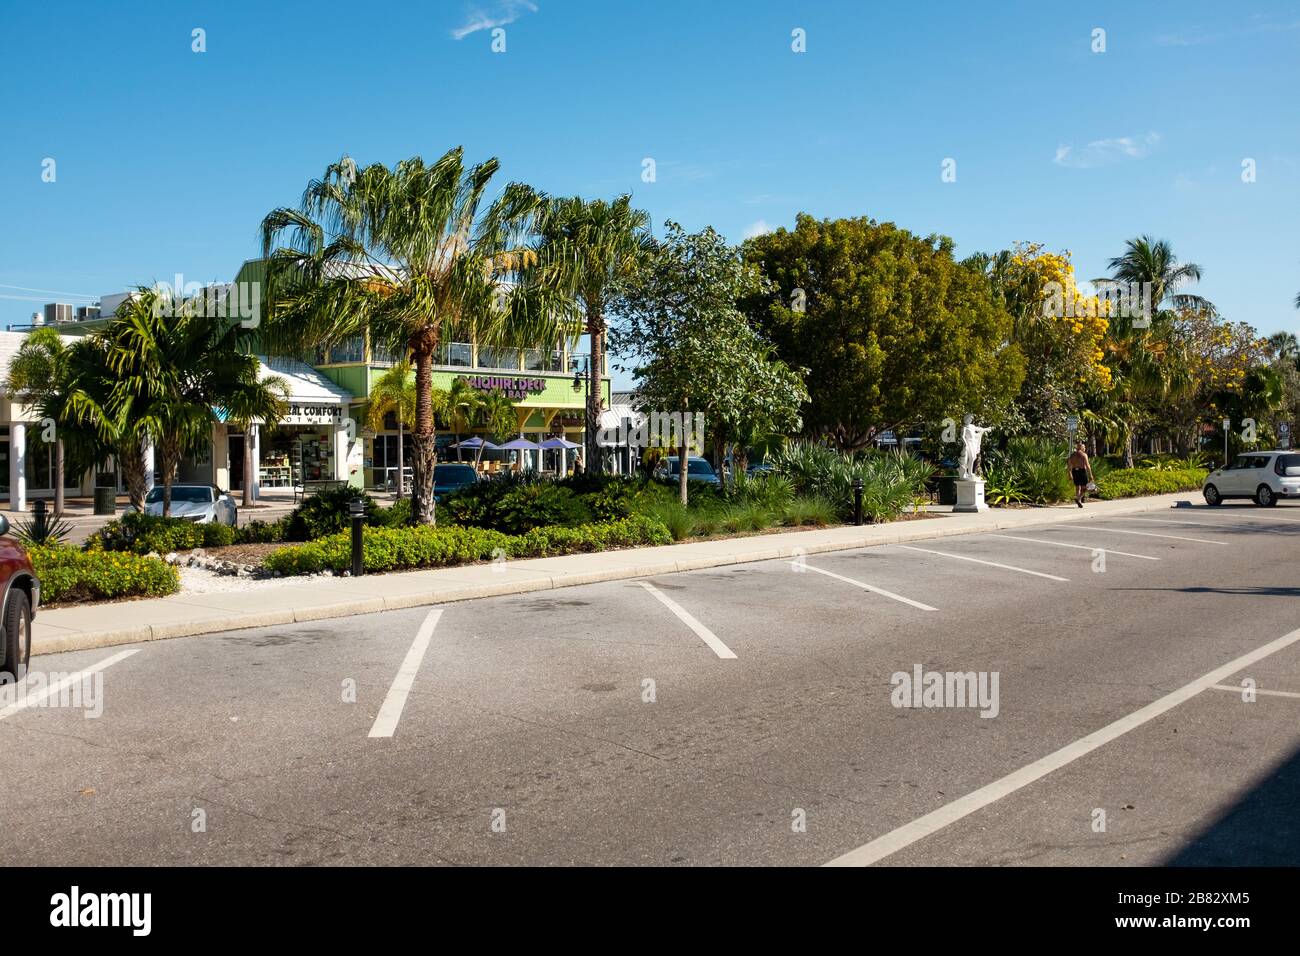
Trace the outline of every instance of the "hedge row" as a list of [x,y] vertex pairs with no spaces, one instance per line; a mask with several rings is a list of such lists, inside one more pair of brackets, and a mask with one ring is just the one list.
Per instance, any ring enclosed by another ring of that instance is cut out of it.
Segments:
[[[477,561],[599,551],[613,548],[667,544],[673,541],[664,524],[641,515],[623,520],[568,527],[537,528],[523,535],[511,535],[487,529],[454,526],[385,528],[367,529],[364,536],[363,563],[366,573],[464,564]],[[342,533],[301,545],[288,546],[266,556],[264,566],[285,576],[347,570],[351,565],[350,534]]]
[[1114,470],[1098,478],[1096,495],[1103,500],[1199,490],[1208,472],[1197,468],[1161,470],[1138,468]]
[[26,549],[41,585],[41,604],[135,597],[154,597],[172,594],[179,590],[179,576],[176,568],[157,558],[148,558],[122,552],[83,551],[75,547],[58,545],[54,546],[33,546]]

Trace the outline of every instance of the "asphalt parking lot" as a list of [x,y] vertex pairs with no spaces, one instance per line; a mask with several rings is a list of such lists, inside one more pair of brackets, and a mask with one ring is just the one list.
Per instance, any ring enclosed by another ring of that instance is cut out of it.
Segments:
[[10,864],[795,864],[1300,864],[1300,505],[1201,507],[879,547],[333,620],[35,658],[33,667],[89,689],[102,679],[101,715],[28,697],[0,708],[0,743],[14,772],[0,780],[0,847]]

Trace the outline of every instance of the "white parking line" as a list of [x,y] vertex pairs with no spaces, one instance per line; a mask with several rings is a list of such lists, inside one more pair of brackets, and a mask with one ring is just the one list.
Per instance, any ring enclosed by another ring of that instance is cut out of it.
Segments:
[[1108,528],[1073,525],[1081,530],[1088,530],[1101,532],[1122,534],[1178,540],[1215,545],[1226,545],[1227,542],[1218,541],[1175,535]]
[[368,735],[371,738],[387,738],[392,736],[400,719],[405,703],[430,642],[433,632],[443,610],[439,608],[430,611],[422,623],[413,642],[400,666],[393,682]]
[[[53,684],[49,684],[36,693],[22,695],[12,703],[0,709],[0,719],[4,719],[29,707],[35,706],[52,696],[58,695],[65,689],[81,681],[86,677],[102,670],[138,652],[140,648],[134,648],[116,653],[80,671],[69,674]],[[15,685],[16,692],[23,685]]]
[[1056,751],[977,790],[830,861],[827,866],[866,866],[885,858],[1038,780],[1150,721],[1241,670],[1300,641],[1299,628],[1218,668],[1142,708]]
[[1160,561],[1158,557],[1144,555],[1062,542],[1016,536],[996,534],[990,534],[989,537],[1043,544],[1098,552],[1154,561]]
[[903,603],[921,610],[930,611],[936,611],[936,608],[860,581],[840,575],[824,569],[805,564],[806,570],[813,571],[836,579],[887,598]]
[[682,607],[648,582],[638,581],[640,585],[652,594],[703,640],[714,652],[720,659],[736,659],[736,655],[706,627],[692,615]]
[[[1258,695],[1273,696],[1296,699],[1300,699],[1300,693],[1269,690],[1255,688],[1252,692]],[[1211,688],[1223,691],[1228,691],[1240,695],[1244,689],[1239,686],[1216,684]]]
[[1066,578],[1046,573],[971,557],[945,552],[904,545],[899,545],[900,548],[976,563],[1049,579],[1062,582],[1069,581]]
[[1217,508],[1213,510],[1197,510],[1196,514],[1200,516],[1230,518],[1238,517],[1250,521],[1276,521],[1290,523],[1300,522],[1300,517],[1286,517],[1277,515],[1263,508],[1253,510],[1239,509],[1220,510]]

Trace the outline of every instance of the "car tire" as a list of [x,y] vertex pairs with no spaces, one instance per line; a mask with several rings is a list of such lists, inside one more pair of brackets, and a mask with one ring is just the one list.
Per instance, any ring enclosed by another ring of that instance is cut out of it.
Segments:
[[1208,506],[1218,506],[1222,504],[1223,499],[1216,486],[1212,484],[1207,484],[1203,490],[1203,495]]
[[1258,506],[1267,507],[1271,507],[1277,505],[1277,496],[1269,486],[1261,483],[1254,497],[1255,502]]
[[27,595],[21,588],[15,586],[10,589],[3,622],[5,649],[5,662],[2,669],[13,675],[15,680],[21,680],[26,674],[31,652],[31,631],[32,617],[30,605]]

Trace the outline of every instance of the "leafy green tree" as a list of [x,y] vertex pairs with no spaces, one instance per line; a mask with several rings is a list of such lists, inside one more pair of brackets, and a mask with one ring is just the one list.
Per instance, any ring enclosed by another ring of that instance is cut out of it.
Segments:
[[420,524],[434,521],[433,472],[436,459],[432,366],[438,346],[446,334],[470,334],[482,345],[528,345],[558,340],[574,309],[570,290],[560,282],[558,265],[539,260],[531,231],[546,208],[547,197],[520,183],[511,183],[485,208],[486,192],[500,165],[495,158],[467,168],[459,146],[429,165],[416,156],[389,168],[378,162],[361,168],[347,156],[329,167],[322,178],[308,184],[300,207],[275,209],[262,220],[263,252],[268,258],[265,341],[290,351],[334,344],[368,330],[372,344],[393,354],[410,354],[416,371],[416,423],[413,438],[413,515]]
[[1012,321],[1005,308],[993,300],[989,280],[976,271],[953,260],[951,240],[943,237],[920,238],[891,224],[864,218],[819,221],[801,213],[793,231],[782,229],[747,241],[745,256],[771,280],[775,293],[749,297],[743,306],[757,327],[775,344],[778,357],[791,365],[807,368],[810,398],[803,411],[804,430],[843,449],[861,449],[886,430],[896,431],[968,412],[992,417],[1011,402],[1023,378],[1023,355],[1011,340]]
[[[670,220],[665,238],[654,245],[655,253],[637,273],[622,284],[615,309],[618,319],[611,335],[611,345],[631,366],[644,409],[701,414],[718,436],[745,442],[764,432],[798,429],[800,404],[807,398],[799,373],[771,356],[771,347],[751,327],[736,305],[742,299],[764,294],[765,282],[755,269],[744,262],[739,249],[730,246],[711,228],[690,235]],[[677,450],[680,464],[679,491],[682,503],[688,502],[687,449],[684,436]]]
[[623,195],[611,202],[600,200],[586,201],[578,197],[556,199],[551,202],[539,226],[544,253],[549,260],[562,266],[565,281],[573,291],[584,318],[584,330],[590,340],[587,407],[585,413],[584,448],[587,467],[595,468],[600,459],[597,431],[602,399],[601,379],[608,326],[608,308],[618,283],[634,275],[644,263],[652,245],[647,214],[631,207],[631,196]]
[[456,377],[442,399],[440,412],[453,434],[456,446],[457,461],[462,461],[462,450],[459,446],[461,433],[471,431],[482,404],[482,393],[476,389],[463,377]]
[[257,419],[273,424],[287,409],[288,386],[280,377],[260,378],[260,363],[249,349],[251,332],[205,309],[202,296],[183,303],[156,289],[142,289],[123,304],[107,329],[107,368],[116,379],[111,396],[118,420],[136,415],[158,447],[163,485],[163,515],[170,516],[171,489],[180,460],[210,444],[216,411],[223,420],[246,423]]
[[[477,410],[477,420],[486,433],[481,437],[485,439],[495,435],[512,435],[518,428],[518,417],[514,403],[500,389],[494,389],[480,398]],[[481,443],[476,450],[475,459],[476,466],[481,464],[484,448]]]
[[[391,413],[397,422],[397,498],[405,497],[404,466],[404,431],[415,426],[417,398],[412,365],[408,360],[404,360],[393,365],[376,380],[369,390],[367,413],[367,425],[371,430],[378,431],[383,430],[385,417]],[[432,395],[432,403],[437,414],[446,408],[447,392],[434,388]]]
[[56,517],[63,514],[65,501],[65,442],[60,432],[68,418],[68,403],[73,391],[70,351],[56,329],[47,326],[35,329],[27,336],[10,363],[6,380],[6,389],[11,395],[18,396],[35,408],[42,419],[50,419],[55,423],[54,512]]

